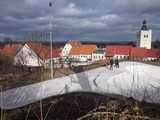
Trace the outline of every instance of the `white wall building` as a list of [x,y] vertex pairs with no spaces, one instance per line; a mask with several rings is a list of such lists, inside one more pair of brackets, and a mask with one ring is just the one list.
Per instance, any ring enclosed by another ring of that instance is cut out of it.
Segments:
[[80,47],[81,45],[80,41],[76,40],[69,40],[65,45],[63,49],[62,48],[61,56],[66,57],[68,57],[70,52],[73,46],[74,47]]
[[92,61],[92,55],[93,51],[97,48],[96,45],[89,44],[87,45],[82,45],[79,47],[75,47],[73,46],[70,52],[69,57],[70,58],[76,61],[83,62],[87,62]]
[[44,65],[44,61],[30,48],[26,43],[16,55],[15,54],[14,60],[14,64],[17,65],[21,65],[34,67],[43,66]]
[[68,56],[70,52],[70,51],[72,48],[71,44],[67,44],[69,43],[65,44],[64,48],[62,49],[61,56]]
[[148,29],[147,24],[147,23],[144,19],[143,24],[143,25],[140,32],[139,31],[138,36],[137,47],[150,49],[151,48],[152,34],[152,30]]
[[82,62],[87,62],[90,58],[91,60],[91,55],[88,55],[81,54],[77,55],[70,55],[70,57],[73,61]]
[[106,59],[105,56],[105,51],[102,49],[99,49],[95,50],[92,54],[92,59],[93,63],[94,61],[105,60]]

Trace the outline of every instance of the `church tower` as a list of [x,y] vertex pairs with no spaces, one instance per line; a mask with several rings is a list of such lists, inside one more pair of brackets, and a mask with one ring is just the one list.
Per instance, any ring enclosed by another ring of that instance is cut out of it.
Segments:
[[152,30],[148,29],[146,19],[145,21],[144,19],[143,24],[139,33],[138,32],[138,36],[137,47],[151,49],[152,34]]

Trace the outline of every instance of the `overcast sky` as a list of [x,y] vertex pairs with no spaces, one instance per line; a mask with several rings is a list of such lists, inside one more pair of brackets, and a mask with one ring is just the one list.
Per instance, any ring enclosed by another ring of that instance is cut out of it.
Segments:
[[160,30],[159,32],[160,26],[160,0],[55,0],[51,0],[53,4],[52,8],[49,8],[49,0],[0,0],[0,40],[7,36],[15,39],[22,40],[30,33],[34,31],[45,31],[49,30],[49,22],[51,19],[53,26],[54,36],[54,40],[62,40],[77,39],[81,40],[102,41],[134,41],[138,38],[136,34],[139,29],[140,30],[142,22],[145,18],[147,20],[149,28],[153,29],[153,39],[160,38]]

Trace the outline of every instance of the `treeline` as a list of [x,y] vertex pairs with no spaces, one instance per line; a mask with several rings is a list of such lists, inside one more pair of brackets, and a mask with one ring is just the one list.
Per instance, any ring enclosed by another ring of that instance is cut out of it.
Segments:
[[157,40],[152,42],[152,47],[158,49],[160,49],[160,40],[158,38]]

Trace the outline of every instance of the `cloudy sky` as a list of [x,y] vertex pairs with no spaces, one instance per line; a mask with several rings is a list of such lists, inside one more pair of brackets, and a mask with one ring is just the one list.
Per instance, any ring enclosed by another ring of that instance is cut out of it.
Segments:
[[153,34],[154,38],[152,39],[160,38],[160,0],[50,0],[53,4],[52,8],[48,7],[49,0],[0,0],[0,37],[1,41],[4,37],[11,37],[18,40],[28,39],[28,36],[30,36],[30,33],[35,32],[48,31],[50,27],[49,21],[52,21],[53,27],[54,36],[54,40],[60,40],[77,39],[81,40],[102,41],[135,41],[137,38],[136,33],[140,28],[143,20],[146,19],[148,22],[148,26],[153,30]]

